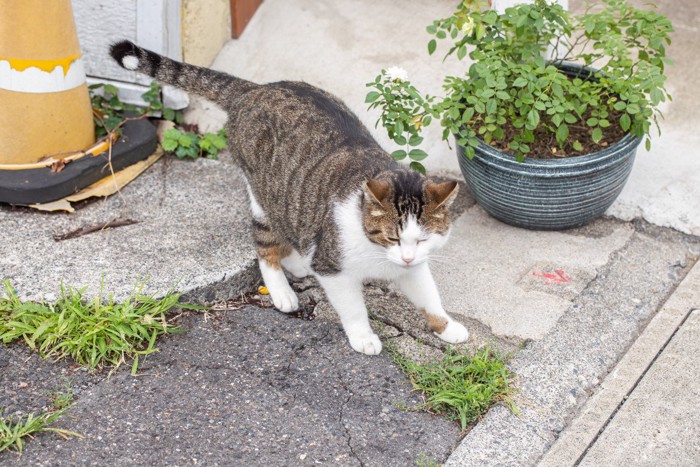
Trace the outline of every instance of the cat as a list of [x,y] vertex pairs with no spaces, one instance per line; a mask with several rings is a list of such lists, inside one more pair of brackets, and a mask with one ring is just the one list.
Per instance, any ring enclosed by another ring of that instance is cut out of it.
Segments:
[[260,271],[275,308],[288,314],[298,308],[298,298],[290,286],[283,269],[298,277],[315,276],[340,318],[350,344],[355,351],[370,355],[380,354],[382,347],[381,341],[371,328],[362,292],[364,279],[383,279],[393,281],[424,315],[430,328],[438,337],[450,343],[462,343],[468,340],[468,330],[445,312],[428,264],[429,256],[447,241],[450,229],[448,208],[457,195],[458,185],[455,181],[433,182],[415,170],[403,168],[383,150],[355,115],[335,96],[303,82],[284,81],[260,85],[221,72],[178,62],[124,41],[111,45],[111,56],[125,69],[139,72],[217,103],[226,111],[229,149],[244,175],[253,218],[253,231]]

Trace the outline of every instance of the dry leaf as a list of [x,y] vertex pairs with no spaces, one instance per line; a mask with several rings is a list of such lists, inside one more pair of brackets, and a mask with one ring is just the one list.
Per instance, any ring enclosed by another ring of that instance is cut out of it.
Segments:
[[51,173],[56,173],[60,172],[64,169],[67,164],[71,162],[70,160],[62,159],[60,159],[52,164],[51,167]]

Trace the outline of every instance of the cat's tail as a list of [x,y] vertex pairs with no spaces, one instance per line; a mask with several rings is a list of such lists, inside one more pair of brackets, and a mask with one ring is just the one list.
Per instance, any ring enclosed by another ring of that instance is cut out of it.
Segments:
[[110,51],[111,55],[119,65],[128,70],[137,71],[150,76],[163,83],[174,86],[222,105],[233,100],[248,91],[257,87],[257,84],[217,71],[179,62],[139,47],[129,41],[122,41],[112,45]]

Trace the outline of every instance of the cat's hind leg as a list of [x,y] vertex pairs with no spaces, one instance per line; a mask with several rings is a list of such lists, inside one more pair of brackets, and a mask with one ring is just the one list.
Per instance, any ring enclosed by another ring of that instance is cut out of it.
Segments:
[[297,310],[299,305],[297,296],[290,286],[282,269],[281,260],[292,253],[292,247],[279,239],[264,220],[254,218],[253,223],[254,235],[260,271],[273,303],[278,310],[287,313]]

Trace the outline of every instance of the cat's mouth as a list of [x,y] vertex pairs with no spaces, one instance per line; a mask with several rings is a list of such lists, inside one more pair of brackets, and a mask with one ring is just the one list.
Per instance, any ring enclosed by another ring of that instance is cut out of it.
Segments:
[[424,262],[424,260],[415,260],[408,263],[402,260],[390,259],[391,262],[396,265],[402,268],[403,269],[410,269]]

